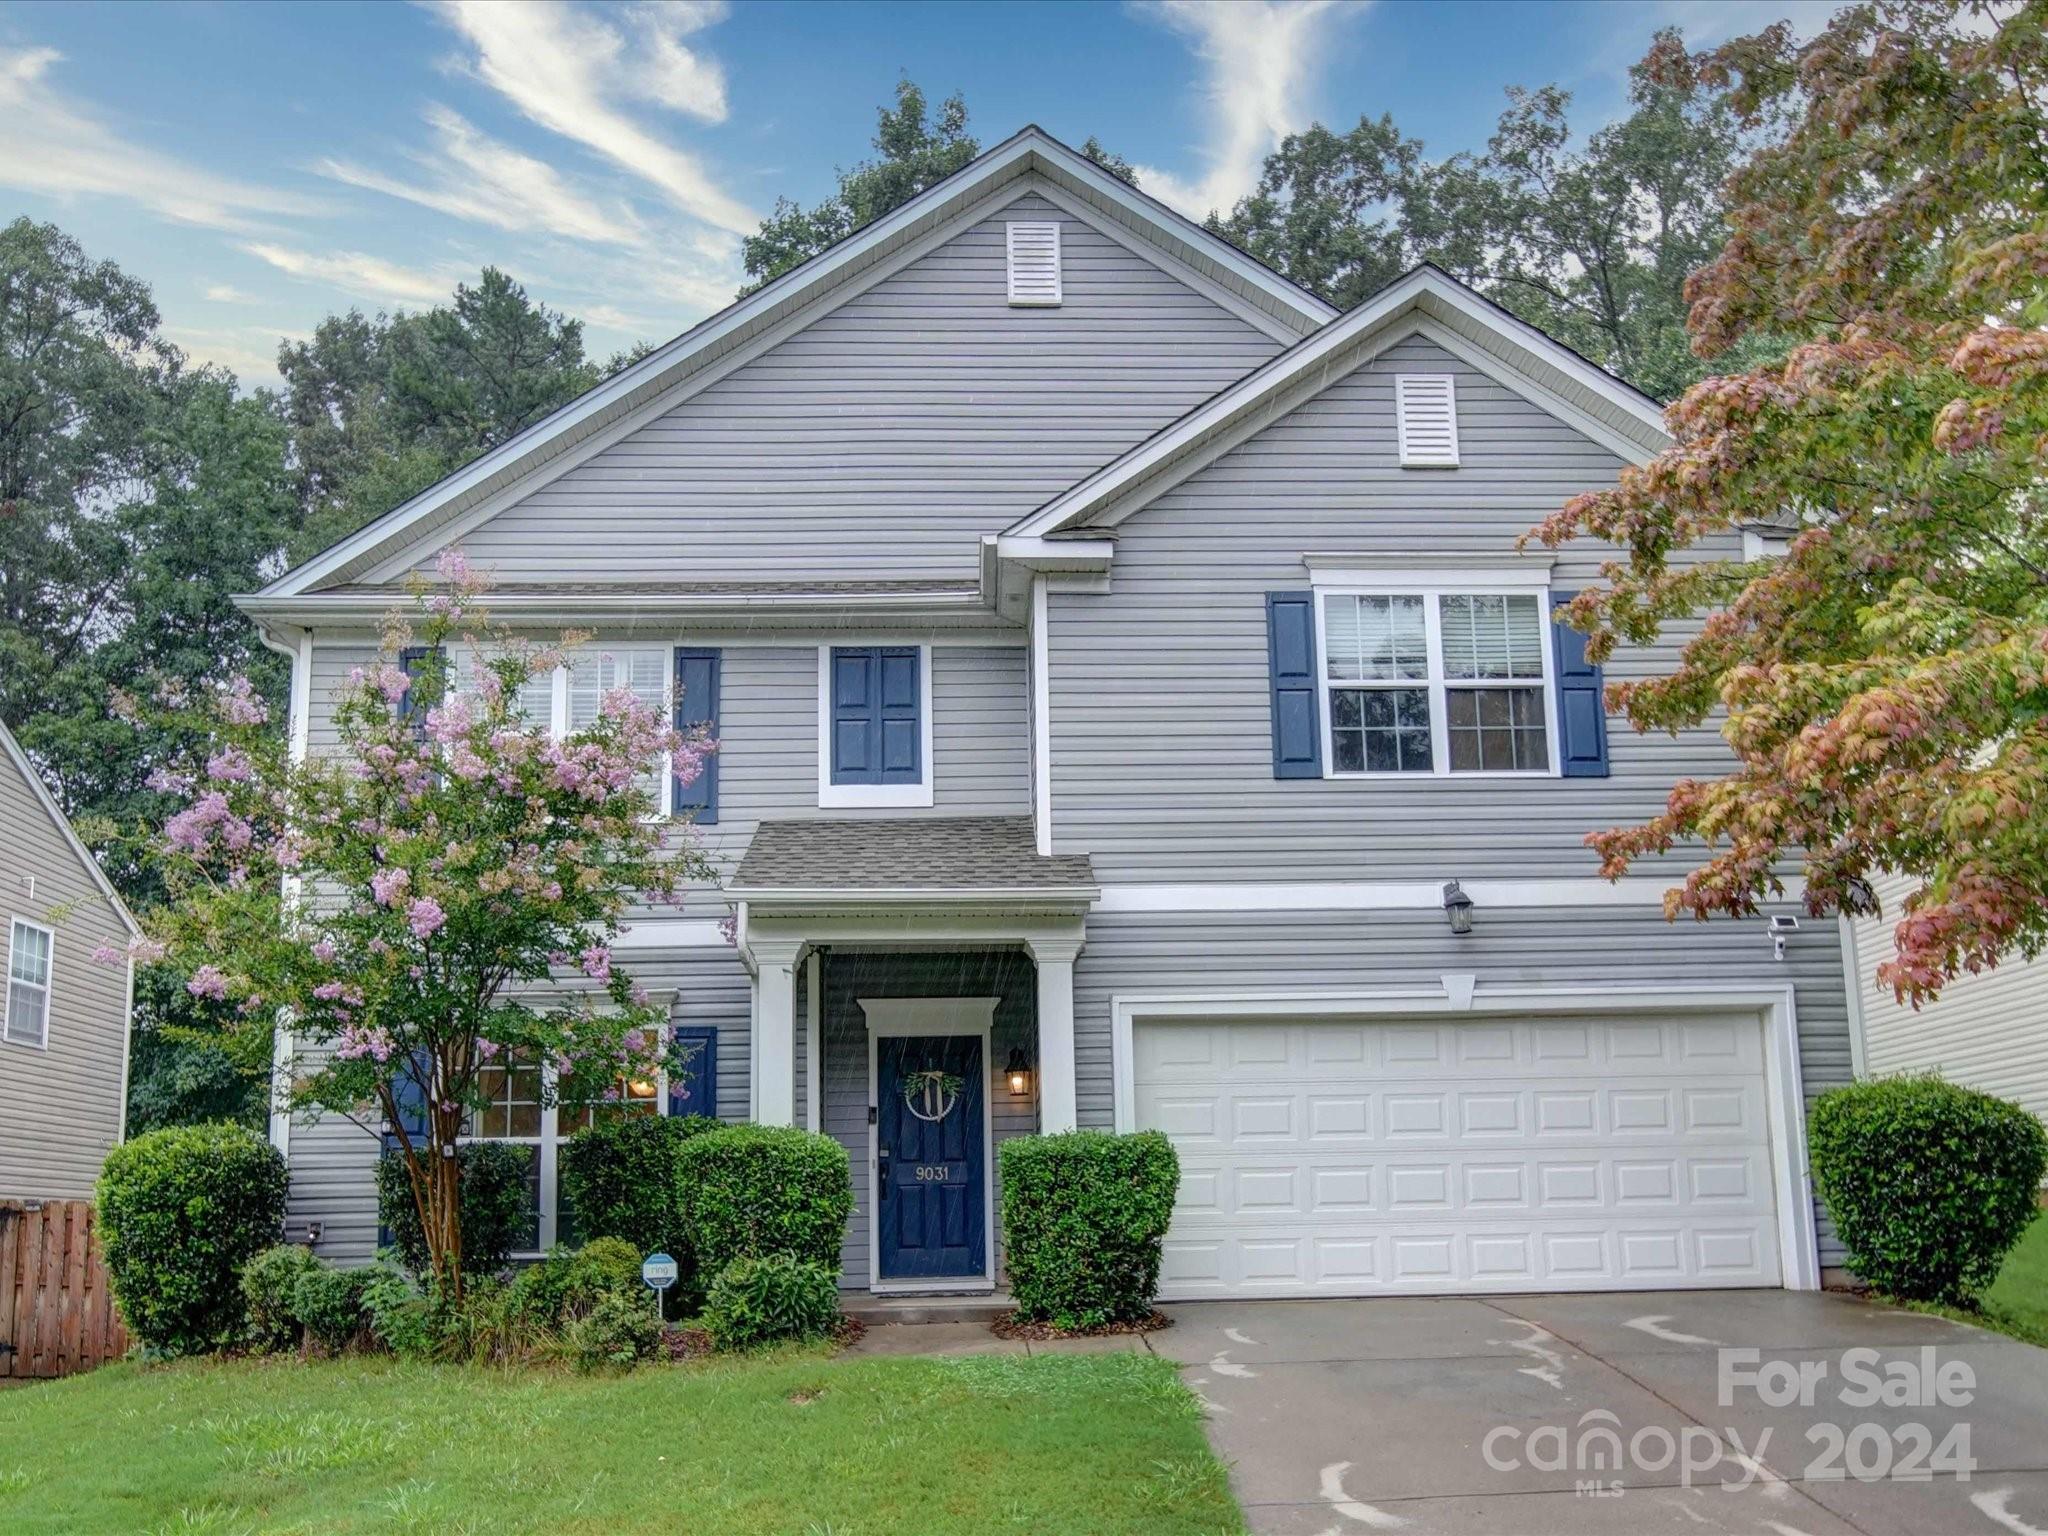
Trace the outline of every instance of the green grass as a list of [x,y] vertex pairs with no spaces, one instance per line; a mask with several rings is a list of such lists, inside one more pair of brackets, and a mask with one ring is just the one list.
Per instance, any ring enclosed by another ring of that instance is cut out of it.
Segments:
[[810,1354],[649,1368],[615,1378],[416,1365],[371,1358],[307,1365],[291,1359],[149,1367],[129,1364],[0,1396],[0,1530],[16,1536],[47,1532],[240,1533],[548,1533],[813,1533],[817,1536],[1014,1532],[1218,1533],[1243,1529],[1223,1469],[1206,1447],[1197,1403],[1166,1362],[1140,1355],[838,1360]]
[[1980,1297],[1980,1310],[1970,1311],[1931,1304],[1906,1302],[1906,1306],[1986,1327],[2028,1343],[2048,1348],[2048,1213],[2036,1219],[2005,1262],[1995,1283]]

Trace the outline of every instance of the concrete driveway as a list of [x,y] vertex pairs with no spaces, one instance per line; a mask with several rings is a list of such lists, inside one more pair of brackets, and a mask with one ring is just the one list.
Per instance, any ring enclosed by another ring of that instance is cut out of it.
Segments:
[[[1446,1299],[1197,1303],[1168,1306],[1177,1326],[1149,1337],[1211,1406],[1208,1429],[1254,1532],[1342,1536],[1375,1531],[1503,1536],[1767,1533],[1771,1536],[2048,1536],[2048,1353],[1975,1329],[1834,1295],[1744,1291]],[[1970,1476],[1907,1474],[1972,1461]]]

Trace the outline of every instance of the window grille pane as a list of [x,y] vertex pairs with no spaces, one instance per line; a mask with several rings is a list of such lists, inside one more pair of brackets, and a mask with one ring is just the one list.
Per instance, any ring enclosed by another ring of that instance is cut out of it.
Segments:
[[1326,600],[1326,646],[1329,674],[1333,680],[1405,680],[1427,678],[1427,659],[1423,599],[1418,596],[1332,596]]
[[1533,594],[1509,595],[1444,595],[1440,600],[1440,618],[1446,676],[1455,679],[1540,679],[1543,675],[1541,606]]
[[1332,689],[1330,699],[1333,727],[1333,767],[1337,772],[1428,772],[1432,770],[1429,695],[1426,689],[1377,688],[1369,689]]
[[1549,768],[1547,734],[1541,688],[1448,689],[1447,717],[1451,772],[1541,771]]

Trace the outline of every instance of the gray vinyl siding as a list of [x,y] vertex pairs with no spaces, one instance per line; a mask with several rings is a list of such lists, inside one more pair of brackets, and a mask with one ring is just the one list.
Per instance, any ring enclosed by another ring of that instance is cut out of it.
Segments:
[[[1458,568],[1461,557],[1511,555],[1515,539],[1578,492],[1613,482],[1620,461],[1543,410],[1419,336],[1410,336],[1121,523],[1109,593],[1052,592],[1049,607],[1051,781],[1056,852],[1088,852],[1102,881],[1356,880],[1594,876],[1598,864],[1582,843],[1586,832],[1654,814],[1678,777],[1721,773],[1730,760],[1714,730],[1644,738],[1611,719],[1608,779],[1439,778],[1276,781],[1272,775],[1265,594],[1309,588],[1305,553],[1398,557]],[[1408,371],[1454,373],[1462,460],[1459,469],[1401,469],[1397,463],[1393,376]],[[1595,577],[1599,550],[1567,547],[1554,569],[1552,591],[1571,590]],[[1607,669],[1610,682],[1669,668],[1674,651],[1621,654]]]
[[1959,977],[1944,988],[1938,999],[1916,1010],[1875,979],[1876,967],[1894,954],[1893,930],[1917,881],[1890,875],[1874,883],[1884,914],[1854,923],[1854,983],[1859,987],[1866,1073],[1871,1077],[1932,1071],[1951,1081],[2016,1101],[2034,1113],[2048,1119],[2048,955],[2029,961],[2014,953],[1993,971]]
[[[323,1231],[315,1251],[332,1262],[353,1265],[374,1258],[378,1222],[374,1176],[381,1140],[345,1116],[323,1112],[297,1117],[289,1130],[288,1161],[287,1234],[303,1241],[308,1222],[320,1222]],[[717,1111],[721,1119],[735,1121],[747,1118],[750,1083],[751,983],[733,950],[717,947],[622,952],[619,966],[655,992],[672,992],[671,1021],[678,1025],[711,1026],[717,1028]],[[315,1067],[319,1056],[309,1050],[299,1058],[301,1071]]]
[[[460,541],[472,558],[509,584],[590,581],[676,582],[975,577],[980,536],[996,532],[1276,354],[1278,343],[1159,267],[1037,195],[1024,195],[500,513]],[[1051,218],[1062,225],[1064,301],[1058,308],[1011,308],[1006,295],[1005,220]]]
[[12,923],[17,917],[54,932],[46,1046],[0,1042],[0,1198],[90,1199],[106,1153],[120,1138],[123,1121],[122,1080],[128,1030],[127,965],[95,964],[90,955],[102,943],[125,949],[129,931],[5,749],[0,747],[0,1017],[5,1015]]
[[[1036,1131],[1036,1100],[1011,1098],[1001,1071],[1012,1048],[1020,1046],[1035,1059],[1036,1019],[1035,967],[1027,954],[1007,950],[916,954],[827,954],[822,992],[825,1051],[822,1067],[822,1130],[846,1147],[853,1177],[854,1207],[843,1250],[842,1289],[865,1289],[870,1283],[870,1238],[873,1210],[868,1111],[872,1103],[866,1017],[857,1000],[863,997],[997,997],[987,1071],[987,1098],[996,1153],[1007,1138]],[[999,1197],[987,1216],[999,1233]]]
[[[1439,914],[1398,912],[1255,912],[1091,915],[1075,979],[1078,1116],[1083,1127],[1113,1126],[1112,999],[1135,994],[1213,995],[1436,987],[1445,971],[1476,974],[1482,999],[1486,986],[1626,986],[1646,991],[1684,987],[1794,986],[1802,1081],[1807,1099],[1852,1079],[1849,1026],[1837,935],[1832,924],[1809,922],[1789,941],[1786,961],[1776,963],[1763,921],[1668,924],[1655,909],[1584,907],[1565,910],[1478,910],[1471,935],[1455,938]],[[1841,1248],[1823,1221],[1820,1252],[1824,1266],[1842,1264]]]

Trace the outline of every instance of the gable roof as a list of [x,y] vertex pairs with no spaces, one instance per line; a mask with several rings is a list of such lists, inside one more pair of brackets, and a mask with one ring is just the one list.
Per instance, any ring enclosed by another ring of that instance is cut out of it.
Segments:
[[74,854],[132,935],[140,935],[140,927],[94,857],[79,838],[53,796],[10,731],[0,722],[0,747],[16,769]]
[[1642,463],[1670,444],[1658,403],[1439,269],[1425,265],[1411,270],[1352,311],[1312,334],[1011,526],[998,543],[1039,539],[1076,530],[1108,529],[1221,453],[1317,393],[1394,341],[1419,330],[1547,409],[1624,459]]
[[894,254],[920,241],[1021,177],[1035,173],[1119,228],[1144,241],[1283,337],[1310,334],[1337,314],[1331,306],[1154,198],[1125,183],[1032,124],[908,202],[605,379],[547,417],[261,589],[260,599],[293,597],[355,578],[401,549],[498,500],[527,477],[657,404],[672,390],[771,330],[781,328]]

